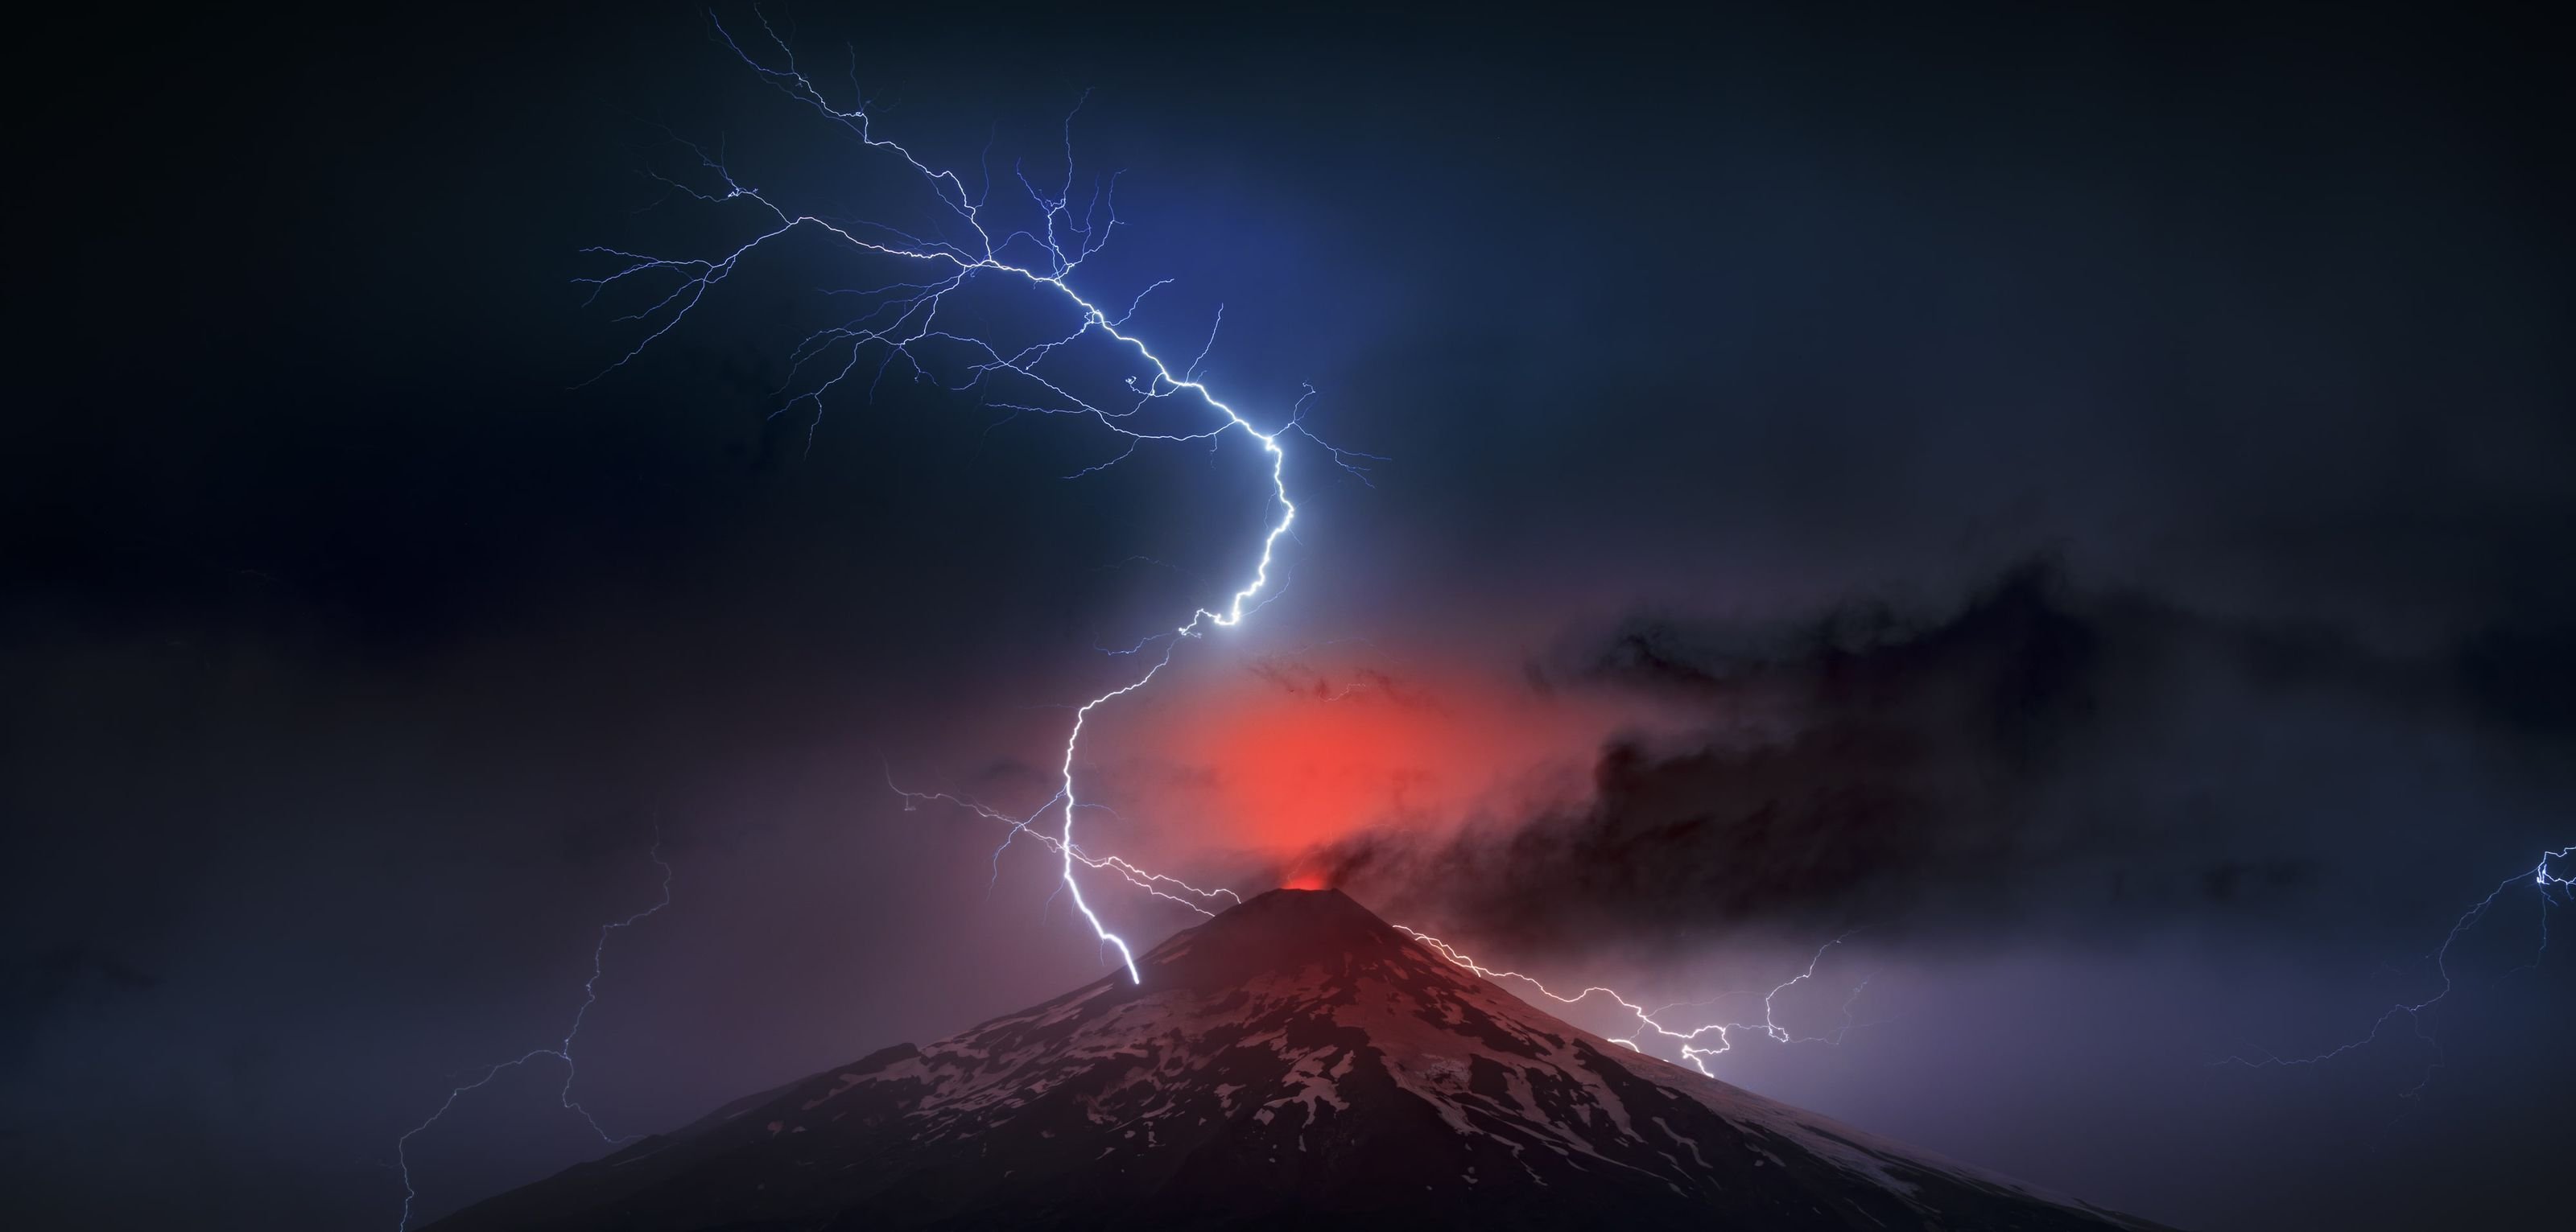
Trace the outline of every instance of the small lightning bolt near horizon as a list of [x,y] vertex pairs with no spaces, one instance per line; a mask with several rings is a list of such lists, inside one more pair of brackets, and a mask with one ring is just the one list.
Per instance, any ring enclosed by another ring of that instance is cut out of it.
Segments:
[[486,1066],[478,1078],[452,1088],[436,1110],[396,1140],[396,1161],[405,1191],[396,1232],[409,1228],[417,1193],[410,1170],[408,1151],[412,1139],[436,1125],[464,1095],[486,1086],[502,1074],[545,1058],[562,1062],[565,1076],[558,1092],[560,1107],[578,1114],[601,1141],[615,1147],[634,1138],[610,1135],[590,1110],[570,1095],[577,1073],[571,1049],[591,1007],[597,1003],[597,986],[604,972],[604,955],[609,939],[619,931],[629,928],[670,906],[674,869],[662,856],[658,835],[647,856],[661,871],[658,900],[642,910],[601,926],[595,943],[591,973],[583,986],[583,997],[560,1041],[555,1046],[532,1049],[516,1058]]
[[2448,998],[2458,985],[2450,966],[2450,951],[2460,938],[2482,921],[2508,890],[2527,881],[2535,887],[2539,902],[2539,939],[2531,961],[2506,972],[2505,977],[2538,967],[2549,948],[2551,911],[2576,899],[2576,876],[2553,873],[2552,862],[2576,855],[2576,845],[2542,852],[2535,867],[2506,877],[2456,919],[2438,946],[2424,957],[2434,965],[2439,987],[2421,1001],[2393,1003],[2375,1019],[2367,1033],[2323,1051],[2303,1056],[2285,1057],[2264,1050],[2255,1059],[2236,1054],[2214,1063],[2258,1069],[2319,1066],[2374,1044],[2393,1021],[2403,1018],[2417,1037],[2432,1049],[2433,1057],[2417,1084],[2398,1093],[2401,1100],[2421,1097],[2445,1062],[2439,1040],[2424,1029],[2424,1013]]

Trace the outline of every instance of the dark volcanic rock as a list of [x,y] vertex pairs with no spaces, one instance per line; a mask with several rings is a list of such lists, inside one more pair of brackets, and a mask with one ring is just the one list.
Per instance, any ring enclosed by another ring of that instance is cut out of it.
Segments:
[[924,1048],[903,1045],[721,1109],[692,1125],[475,1206],[433,1225],[434,1232],[963,1229],[1395,1227],[2099,1230],[2149,1227],[1849,1129],[1576,1030],[1431,953],[1336,891],[1274,891],[1173,938],[1141,959],[1141,987],[1118,975]]

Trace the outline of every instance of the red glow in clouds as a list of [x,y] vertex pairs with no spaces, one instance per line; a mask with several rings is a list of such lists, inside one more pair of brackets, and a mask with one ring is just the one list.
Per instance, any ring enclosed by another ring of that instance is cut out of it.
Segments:
[[1647,717],[1631,705],[1614,706],[1609,699],[1545,698],[1511,681],[1410,675],[1400,680],[1372,673],[1286,678],[1277,670],[1257,670],[1169,702],[1132,741],[1169,761],[1168,772],[1133,785],[1156,796],[1153,815],[1190,819],[1187,833],[1165,837],[1267,855],[1288,866],[1284,889],[1327,889],[1326,870],[1299,858],[1339,839],[1371,829],[1444,829],[1481,812],[1511,814],[1586,794],[1599,745],[1611,732]]

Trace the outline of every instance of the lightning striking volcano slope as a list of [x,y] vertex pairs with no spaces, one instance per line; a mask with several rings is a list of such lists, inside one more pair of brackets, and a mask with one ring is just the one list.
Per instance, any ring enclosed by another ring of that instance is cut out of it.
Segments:
[[[826,398],[866,369],[871,387],[900,362],[911,378],[986,394],[988,403],[1011,411],[1082,416],[1125,441],[1121,454],[1076,476],[1113,466],[1147,443],[1209,442],[1238,433],[1264,451],[1274,511],[1246,580],[1222,601],[1194,609],[1185,621],[1138,644],[1135,654],[1160,641],[1161,656],[1132,679],[1079,705],[1064,744],[1057,791],[1036,814],[1013,824],[1014,837],[1052,809],[1058,821],[1048,846],[1059,855],[1062,888],[1101,944],[1116,952],[1131,981],[1139,978],[1131,945],[1104,924],[1084,894],[1076,869],[1111,867],[1151,888],[1169,881],[1124,863],[1087,858],[1075,838],[1080,798],[1075,769],[1085,728],[1097,709],[1149,685],[1185,639],[1239,624],[1274,592],[1275,552],[1299,512],[1288,485],[1284,434],[1295,431],[1355,474],[1362,455],[1325,445],[1300,425],[1303,397],[1279,426],[1265,430],[1211,391],[1196,375],[1205,351],[1179,371],[1125,325],[1136,305],[1116,316],[1074,288],[1073,277],[1115,230],[1114,183],[1095,183],[1077,212],[1068,116],[1064,177],[1051,193],[1014,172],[1038,218],[1035,226],[1003,231],[987,215],[991,176],[971,195],[962,175],[928,165],[903,145],[877,135],[863,99],[847,110],[835,106],[798,67],[792,50],[763,20],[769,51],[755,56],[718,21],[716,35],[756,74],[875,151],[882,151],[921,178],[958,239],[914,235],[883,224],[838,220],[787,208],[739,180],[720,160],[691,145],[713,187],[667,181],[674,189],[707,203],[742,203],[762,220],[758,233],[719,257],[675,259],[601,248],[588,251],[625,262],[606,276],[582,280],[593,292],[669,278],[658,299],[624,319],[649,325],[647,334],[611,367],[624,366],[673,329],[751,254],[770,242],[800,231],[819,232],[910,271],[885,286],[849,292],[863,304],[859,314],[809,335],[794,349],[780,413],[810,401],[818,426]],[[981,278],[1026,287],[1071,317],[1070,331],[1011,349],[947,328],[941,317],[948,300]],[[1046,364],[1059,353],[1093,338],[1108,342],[1135,365],[1117,402],[1083,396]],[[1202,428],[1154,430],[1139,415],[1167,400],[1181,400],[1205,412]]]
[[[1679,1056],[1705,1076],[1712,1076],[1705,1059],[1731,1051],[1733,1031],[1759,1030],[1763,1037],[1779,1043],[1840,1043],[1843,1037],[1861,1025],[1852,1021],[1851,1011],[1868,981],[1853,987],[1845,1001],[1841,1022],[1830,1032],[1806,1037],[1795,1033],[1779,1021],[1778,995],[1813,978],[1826,953],[1848,940],[1848,934],[1820,946],[1805,970],[1763,993],[1763,1015],[1759,1023],[1742,1021],[1711,1022],[1679,1030],[1666,1026],[1658,1018],[1682,1006],[1667,1006],[1652,1010],[1610,986],[1590,985],[1571,995],[1560,994],[1529,974],[1487,968],[1446,942],[1399,924],[1396,928],[1453,964],[1491,980],[1517,980],[1560,1004],[1577,1005],[1598,996],[1613,1001],[1637,1021],[1641,1033],[1677,1042]],[[1643,1052],[1635,1038],[1614,1038],[1610,1041]],[[1717,1039],[1716,1047],[1700,1047],[1698,1041],[1713,1034]]]

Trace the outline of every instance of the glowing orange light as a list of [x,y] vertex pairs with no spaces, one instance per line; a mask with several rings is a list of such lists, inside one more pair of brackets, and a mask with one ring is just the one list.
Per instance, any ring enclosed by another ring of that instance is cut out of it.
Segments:
[[1589,790],[1589,768],[1602,739],[1639,713],[1620,699],[1537,699],[1510,683],[1440,672],[1417,663],[1393,690],[1380,680],[1338,676],[1306,690],[1283,690],[1271,679],[1242,674],[1161,699],[1145,733],[1121,737],[1169,757],[1184,770],[1131,794],[1137,815],[1191,818],[1190,838],[1287,860],[1287,889],[1327,889],[1329,873],[1296,857],[1350,835],[1388,827],[1415,829],[1453,824],[1483,807],[1522,811],[1547,792]]

